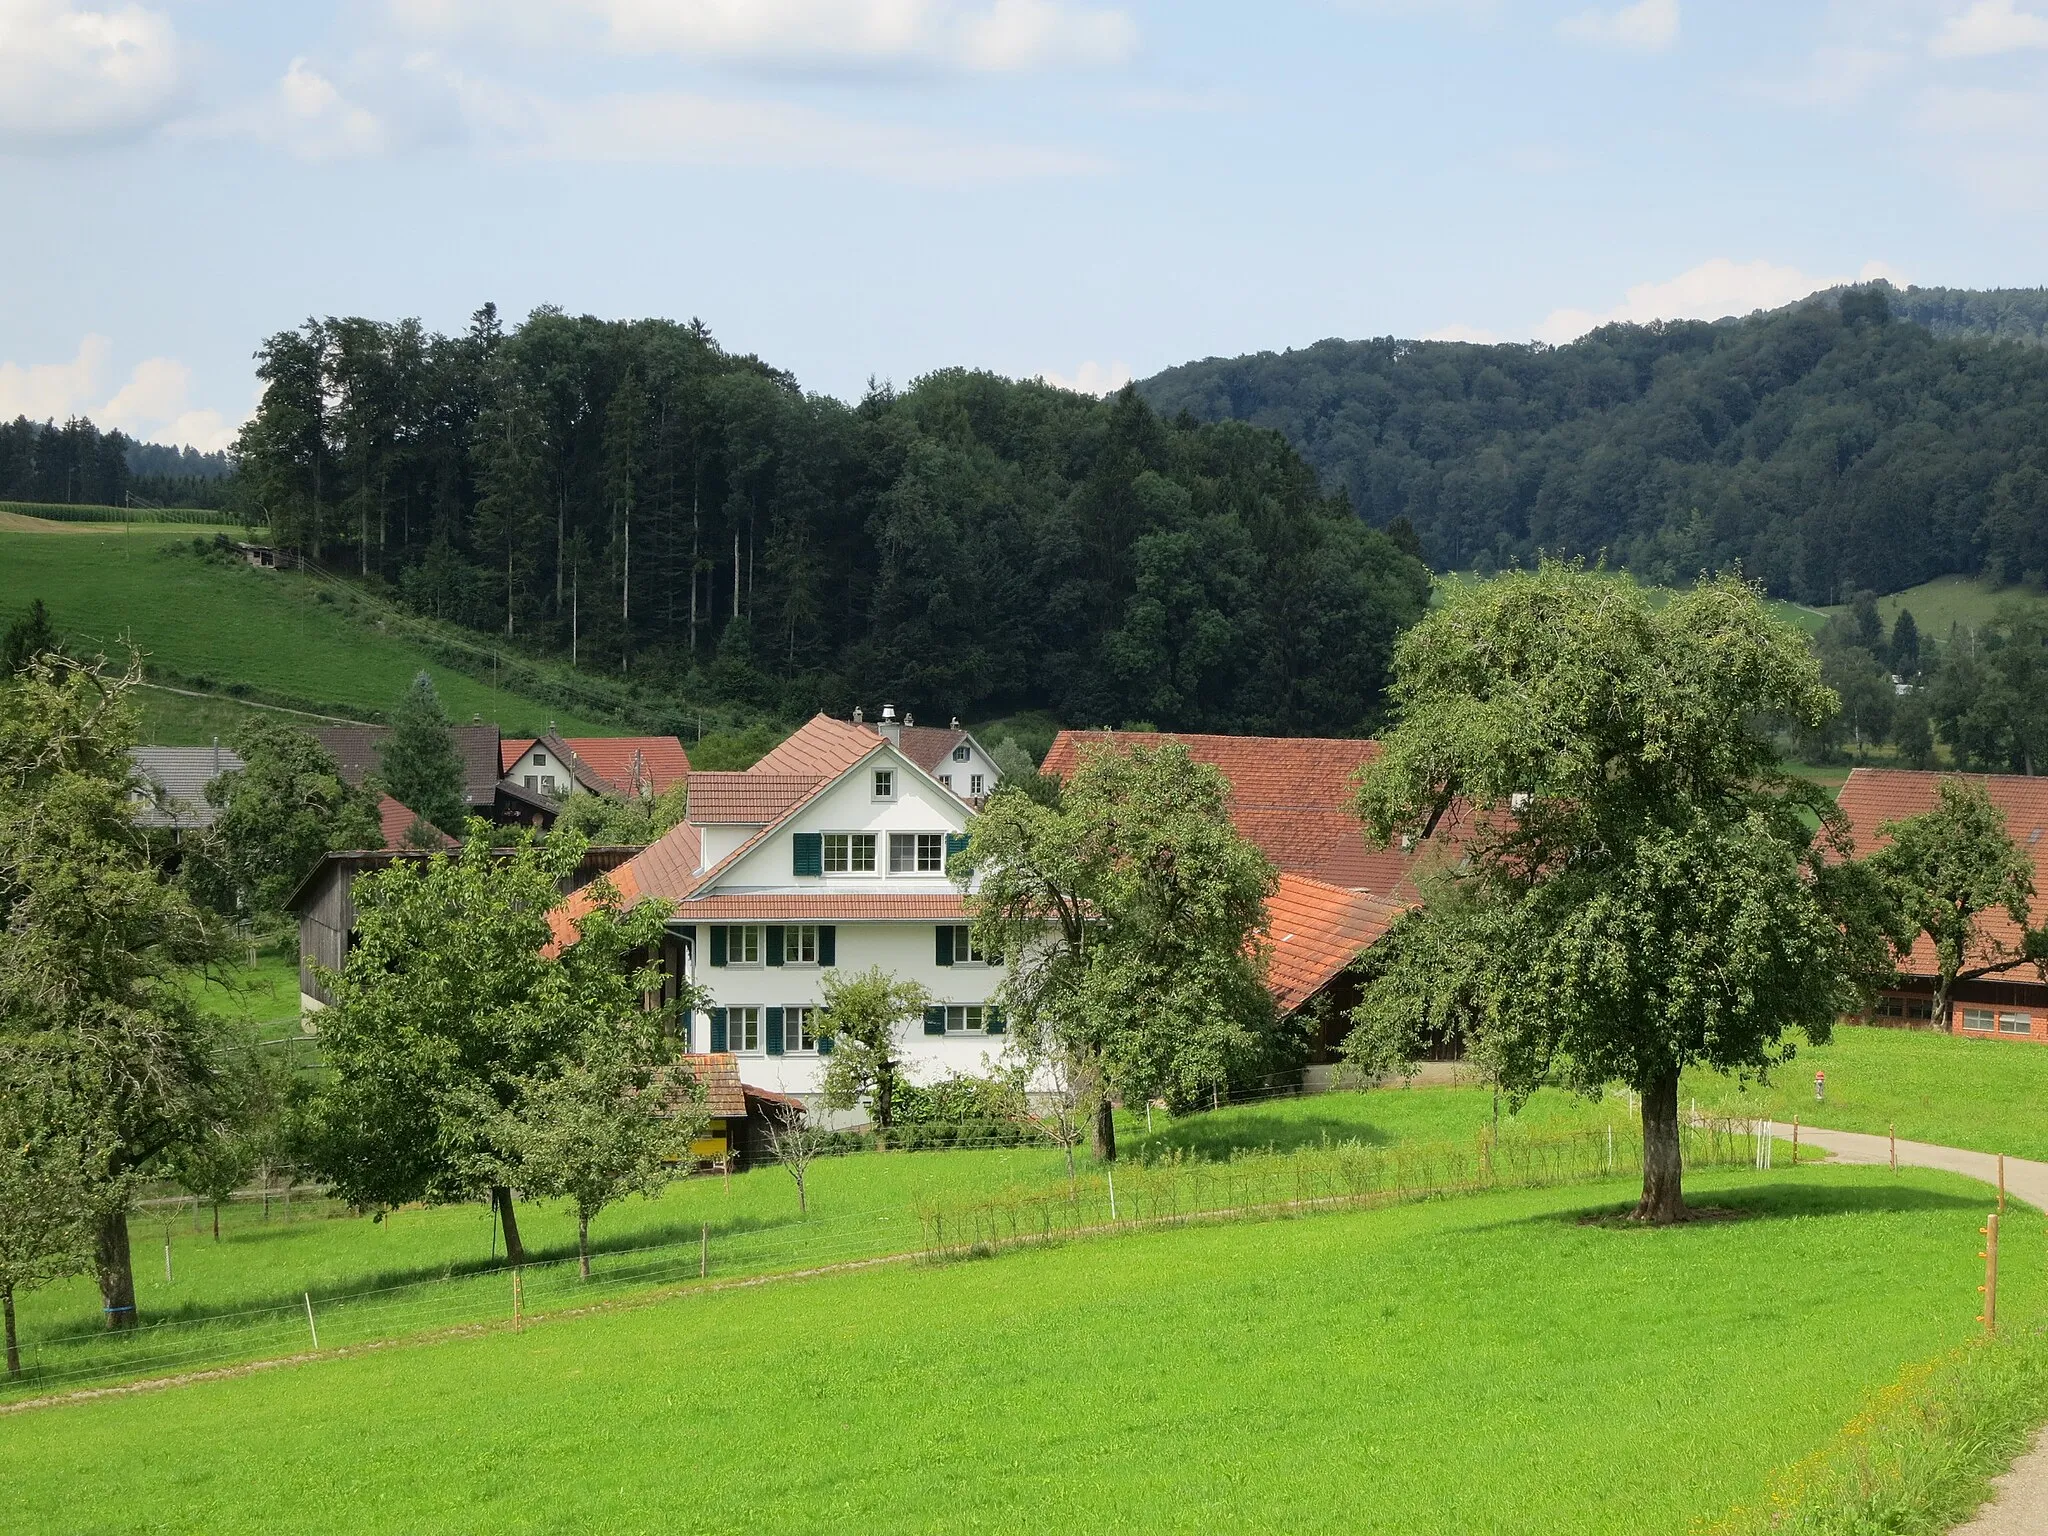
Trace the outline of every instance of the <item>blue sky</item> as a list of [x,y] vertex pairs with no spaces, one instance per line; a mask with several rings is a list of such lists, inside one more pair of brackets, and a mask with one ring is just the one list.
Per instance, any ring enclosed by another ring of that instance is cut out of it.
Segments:
[[960,363],[1100,388],[1192,358],[1377,334],[1566,339],[1602,319],[1742,313],[1850,276],[1980,287],[2048,282],[2048,0],[1304,0],[1246,4],[1093,0],[0,0],[0,415],[83,412],[141,435],[220,446],[254,403],[250,353],[261,336],[313,314],[416,315],[450,330],[487,298],[513,317],[544,301],[603,316],[701,316],[729,348],[754,351],[834,395]]

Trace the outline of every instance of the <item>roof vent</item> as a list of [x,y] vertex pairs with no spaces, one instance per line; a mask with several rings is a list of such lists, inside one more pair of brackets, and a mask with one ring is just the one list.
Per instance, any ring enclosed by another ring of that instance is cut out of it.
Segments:
[[914,718],[910,713],[906,712],[903,718],[903,722],[904,726],[909,727],[914,726]]
[[893,704],[885,703],[882,709],[879,726],[880,734],[893,743],[900,745],[901,739],[901,725],[898,720]]
[[956,715],[951,718],[949,729],[957,731],[961,729],[961,723],[959,717]]
[[884,703],[880,718],[883,723],[890,723],[896,720],[896,712],[893,704]]
[[856,725],[863,723],[865,718],[864,709],[856,704],[852,712],[852,720]]

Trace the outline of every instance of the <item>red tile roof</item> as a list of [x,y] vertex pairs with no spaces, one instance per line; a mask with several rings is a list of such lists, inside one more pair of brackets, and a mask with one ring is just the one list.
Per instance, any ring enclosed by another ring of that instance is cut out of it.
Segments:
[[697,825],[736,824],[762,826],[774,821],[826,783],[822,777],[752,771],[739,772],[699,772],[690,781],[688,820]]
[[678,922],[847,922],[864,921],[967,922],[968,916],[964,898],[960,894],[934,893],[927,895],[881,894],[818,894],[714,894],[681,902],[674,915]]
[[736,1057],[728,1053],[706,1054],[685,1055],[677,1063],[677,1069],[691,1073],[704,1092],[704,1109],[710,1116],[733,1119],[744,1118],[747,1112],[744,1088],[741,1081]]
[[[674,735],[558,738],[588,770],[602,792],[624,797],[635,795],[657,796],[691,773],[687,752]],[[536,744],[536,738],[505,738],[501,741],[501,774],[509,773],[521,757]]]
[[747,770],[767,775],[797,775],[824,779],[835,778],[880,744],[880,738],[873,730],[820,713]]
[[[389,851],[412,847],[423,841],[430,847],[452,847],[457,844],[455,839],[423,822],[419,814],[387,795],[379,795],[378,811],[383,847]],[[423,836],[408,842],[408,835],[417,824]]]
[[1363,950],[1384,936],[1408,903],[1371,893],[1343,889],[1295,874],[1283,873],[1267,904],[1268,920],[1265,936],[1269,986],[1284,1013],[1300,1007],[1349,966]]
[[[1922,814],[1937,807],[1942,773],[1860,768],[1853,770],[1836,799],[1849,822],[1858,857],[1878,851],[1890,841],[1878,831],[1883,824]],[[2048,778],[2010,775],[1965,775],[1985,788],[1993,804],[2004,814],[2009,832],[2033,864],[2037,915],[2048,896]],[[1966,961],[1969,968],[2017,955],[2024,935],[2001,908],[1979,917],[1981,943]],[[1938,962],[1931,942],[1922,934],[1898,968],[1909,976],[1938,975]]]

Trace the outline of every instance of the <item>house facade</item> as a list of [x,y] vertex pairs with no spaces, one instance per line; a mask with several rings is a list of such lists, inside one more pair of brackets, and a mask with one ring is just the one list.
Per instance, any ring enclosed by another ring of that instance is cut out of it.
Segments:
[[[1939,968],[1931,941],[1921,934],[1898,966],[1898,980],[1881,994],[1867,1022],[1901,1028],[1933,1029],[1971,1037],[2048,1044],[2048,985],[2039,969],[2022,957],[2023,932],[2002,909],[1979,917],[1979,941],[1967,957],[1946,1018],[1935,1018],[1933,1000]],[[1886,845],[1883,825],[1936,809],[1943,773],[1901,770],[1854,768],[1837,797],[1861,858]],[[2032,863],[2037,906],[2048,891],[2048,778],[2011,775],[1970,775],[2004,817],[2009,834]]]

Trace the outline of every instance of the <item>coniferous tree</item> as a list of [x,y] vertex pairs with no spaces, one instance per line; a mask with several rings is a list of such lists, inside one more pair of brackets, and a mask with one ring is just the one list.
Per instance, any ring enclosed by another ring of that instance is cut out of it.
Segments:
[[449,721],[430,676],[422,670],[389,712],[390,733],[382,745],[378,778],[386,792],[440,830],[455,836],[461,832],[465,816],[466,774]]

